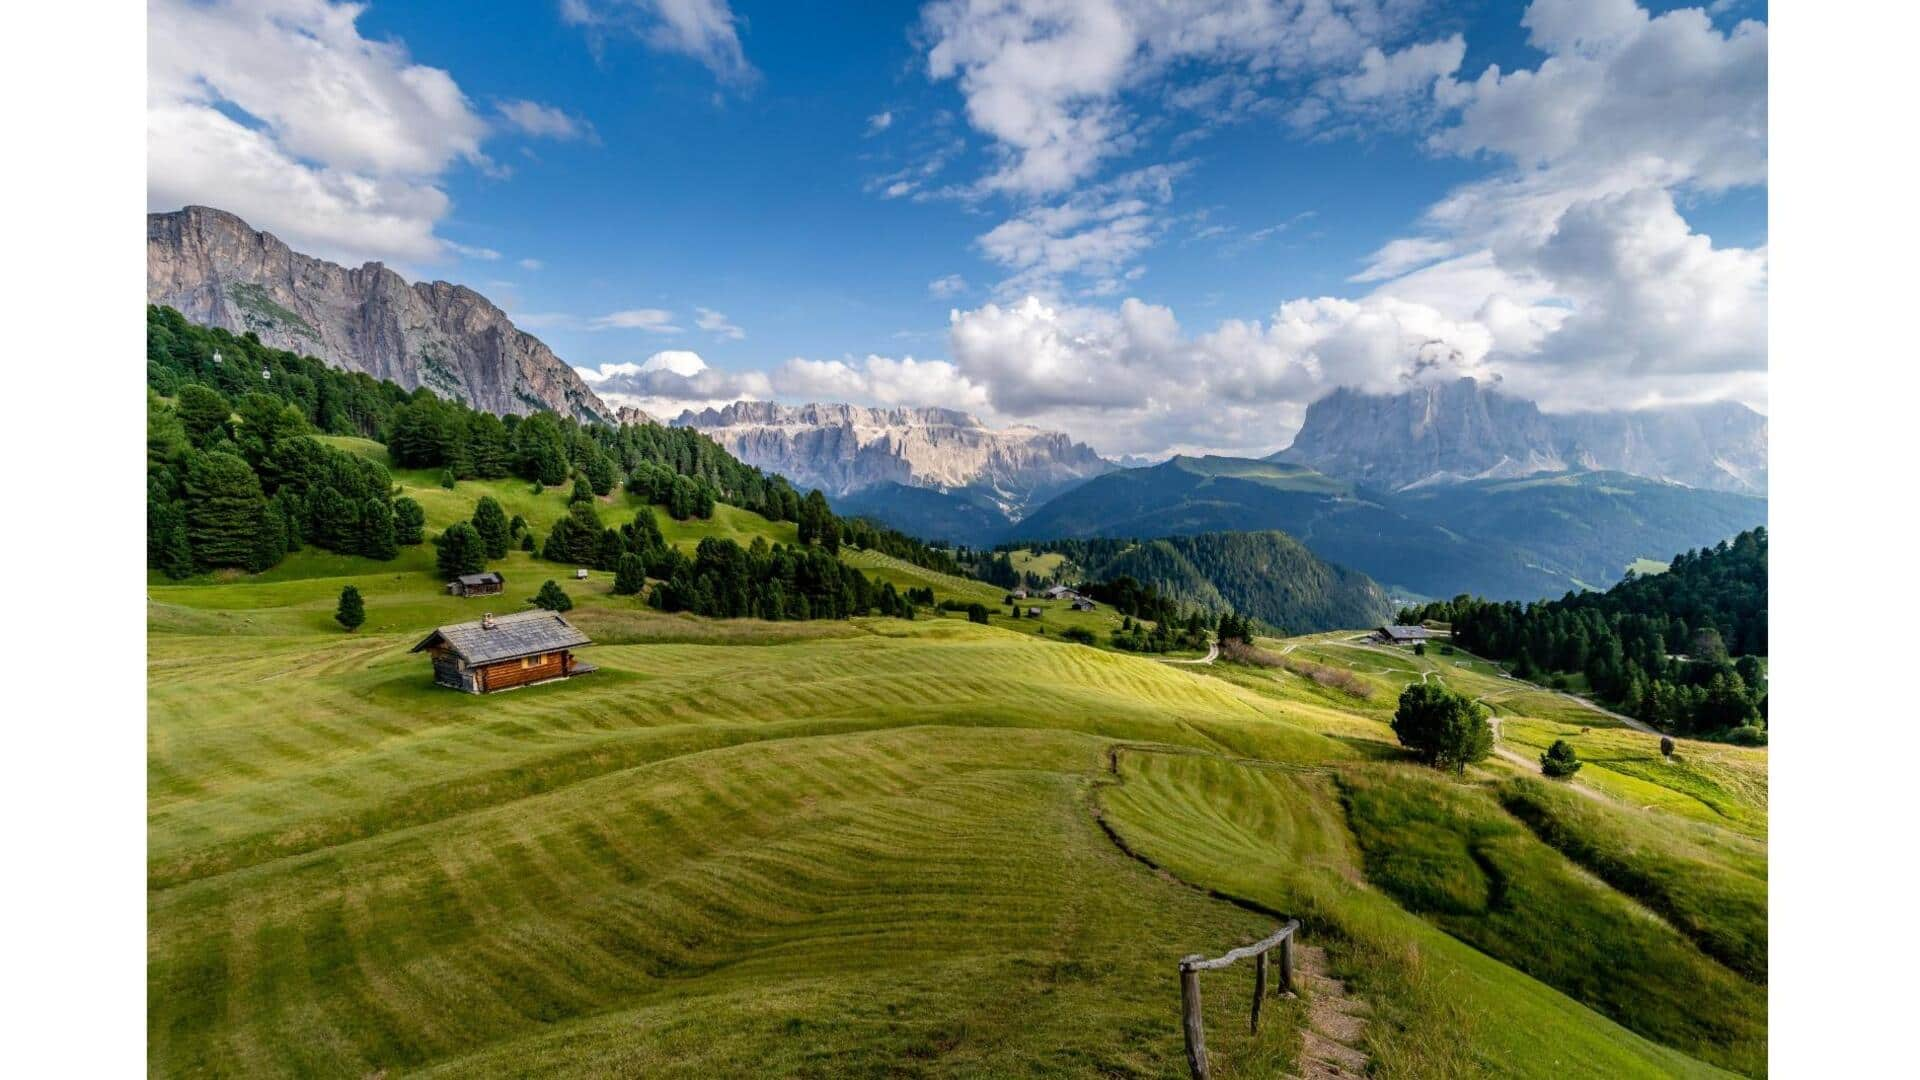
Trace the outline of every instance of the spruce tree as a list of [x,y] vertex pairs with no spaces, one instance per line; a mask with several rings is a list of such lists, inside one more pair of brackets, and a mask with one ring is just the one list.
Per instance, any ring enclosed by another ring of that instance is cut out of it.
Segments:
[[440,479],[440,486],[444,489],[452,490],[456,488],[456,477],[454,471],[451,468],[443,469]]
[[392,560],[397,554],[395,515],[384,499],[370,498],[364,506],[360,518],[359,553],[371,558],[381,560]]
[[594,497],[593,489],[586,478],[582,477],[576,478],[569,497],[569,503],[591,503]]
[[485,568],[485,554],[484,543],[477,532],[467,522],[459,522],[449,527],[436,538],[438,568],[442,577],[449,579],[463,575],[481,573]]
[[255,537],[266,502],[257,477],[244,460],[232,454],[217,452],[195,454],[188,464],[185,482],[186,528],[193,552],[200,565],[247,567],[255,554]]
[[574,606],[571,599],[553,579],[545,581],[531,602],[536,606],[550,611],[561,612],[569,610]]
[[334,619],[350,632],[356,629],[365,622],[365,610],[361,594],[354,585],[346,585],[341,591]]
[[395,499],[393,505],[394,527],[394,537],[396,544],[404,546],[416,545],[423,542],[425,518],[423,509],[419,503],[411,498],[403,496]]
[[492,496],[482,496],[477,502],[471,521],[472,526],[482,539],[487,557],[491,559],[503,558],[509,550],[510,525],[502,507]]
[[643,590],[645,582],[645,566],[639,555],[628,553],[620,556],[615,572],[612,590],[615,595],[636,595]]
[[1546,753],[1542,754],[1540,759],[1543,775],[1554,778],[1563,778],[1570,777],[1579,771],[1582,765],[1573,746],[1562,739],[1553,742]]
[[177,399],[176,411],[188,437],[196,447],[207,447],[218,441],[226,432],[226,425],[232,411],[229,401],[216,390],[198,383],[191,383],[182,387]]

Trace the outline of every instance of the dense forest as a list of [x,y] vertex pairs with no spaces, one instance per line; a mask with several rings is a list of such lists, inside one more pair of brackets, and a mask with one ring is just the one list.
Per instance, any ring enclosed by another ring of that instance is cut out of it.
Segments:
[[[1279,630],[1298,633],[1378,624],[1391,614],[1383,591],[1364,575],[1324,562],[1283,532],[1211,533],[1169,537],[1157,540],[1064,539],[1020,545],[1035,551],[1061,553],[1086,581],[1113,581],[1123,577],[1148,585],[1172,603],[1201,610],[1211,615],[1235,611]],[[1017,577],[1004,549],[981,558],[982,576]]]
[[1510,663],[1520,678],[1554,680],[1556,673],[1581,673],[1598,699],[1640,719],[1680,734],[1764,743],[1767,706],[1767,535],[1758,527],[1713,547],[1677,555],[1665,573],[1632,575],[1605,592],[1570,593],[1560,600],[1525,605],[1492,602],[1466,596],[1401,611],[1400,622],[1435,620],[1451,623],[1455,642],[1474,652]]
[[[414,500],[395,496],[387,468],[306,437],[315,434],[355,435],[386,442],[396,466],[442,470],[447,479],[519,477],[538,484],[576,483],[571,513],[540,546],[514,528],[511,533],[547,558],[617,570],[618,552],[646,556],[646,538],[609,538],[585,495],[607,495],[618,485],[678,518],[707,517],[719,501],[797,524],[802,546],[817,544],[830,560],[843,544],[874,550],[944,573],[964,572],[951,554],[890,529],[835,516],[818,490],[801,496],[784,478],[744,465],[698,431],[656,425],[588,426],[547,413],[500,417],[361,374],[334,370],[320,360],[266,347],[253,337],[192,324],[171,308],[149,306],[148,313],[148,566],[177,578],[220,566],[262,571],[304,545],[380,559],[393,558],[399,546],[422,542],[423,514]],[[797,580],[808,611],[840,612],[890,606],[881,587],[844,581],[812,588],[817,575],[790,567],[797,555],[753,560],[743,548],[740,561],[718,554],[709,565],[748,566],[782,583],[781,612],[799,611],[792,593]],[[686,609],[700,610],[698,582],[713,575],[689,570]],[[453,537],[453,566],[471,563],[467,536]],[[481,559],[504,555],[504,548],[493,542],[480,545]],[[659,536],[649,512],[639,530]],[[443,534],[441,565],[449,565]]]

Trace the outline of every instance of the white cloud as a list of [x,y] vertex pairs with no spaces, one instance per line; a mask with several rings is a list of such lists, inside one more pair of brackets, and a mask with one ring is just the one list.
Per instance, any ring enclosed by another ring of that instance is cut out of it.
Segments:
[[1129,272],[1128,265],[1151,247],[1169,224],[1163,209],[1171,199],[1173,181],[1186,170],[1184,164],[1136,170],[1103,184],[1094,185],[1058,202],[1034,206],[977,238],[982,253],[1012,273],[997,289],[1004,297],[1033,292],[1058,294],[1069,276],[1089,281],[1092,292],[1113,291]]
[[687,55],[704,65],[720,81],[738,86],[750,85],[759,75],[746,59],[738,34],[739,20],[725,0],[561,0],[561,20],[587,31],[596,45],[605,34],[616,31],[632,34],[656,50]]
[[1396,277],[1439,260],[1453,253],[1453,246],[1449,242],[1427,238],[1398,238],[1381,247],[1371,256],[1367,267],[1347,280],[1355,282],[1366,282]]
[[988,404],[987,392],[964,377],[952,362],[941,360],[917,360],[911,356],[899,359],[870,355],[857,365],[841,360],[790,359],[772,374],[775,393],[792,400],[843,402],[890,407],[917,407],[934,406],[975,411]]
[[742,328],[730,322],[724,314],[714,310],[702,307],[696,309],[696,325],[701,329],[730,340],[743,340],[747,335]]
[[755,371],[733,372],[711,368],[695,351],[667,350],[655,353],[642,363],[623,362],[603,364],[597,368],[580,367],[575,369],[596,394],[611,404],[633,406],[661,419],[672,419],[683,410],[716,407],[741,399],[762,399],[772,396],[772,383],[764,373]]
[[443,257],[443,245],[433,230],[450,207],[439,178],[458,161],[488,167],[481,145],[488,129],[447,71],[414,63],[401,43],[363,39],[356,26],[361,7],[318,0],[213,1],[155,0],[148,6],[148,207],[159,211],[202,202],[232,211],[303,250],[348,262],[369,258],[427,261]]
[[548,138],[565,141],[581,138],[590,134],[592,128],[559,108],[521,99],[500,102],[496,107],[501,118],[511,128],[529,136]]
[[961,274],[949,274],[928,283],[928,292],[930,296],[940,299],[947,299],[964,293],[968,288],[968,284]]
[[542,260],[535,258],[523,258],[518,261],[518,265],[522,268],[531,271],[538,271],[544,268],[545,264]]
[[892,111],[883,111],[867,117],[866,134],[870,136],[878,134],[887,130],[891,127],[894,121],[894,117]]
[[1427,92],[1440,77],[1452,75],[1459,67],[1465,55],[1465,40],[1460,34],[1446,39],[1410,46],[1389,55],[1377,47],[1370,47],[1363,53],[1359,70],[1338,80],[1337,85],[1343,97],[1355,102],[1402,98]]
[[637,329],[655,333],[674,334],[682,332],[682,327],[673,324],[673,312],[655,308],[640,308],[618,311],[596,317],[589,321],[588,327],[595,330],[618,329]]
[[922,29],[932,43],[927,59],[930,78],[957,80],[972,127],[993,139],[1003,154],[998,167],[982,181],[985,189],[1032,196],[1062,193],[1093,174],[1103,162],[1131,150],[1139,134],[1123,95],[1160,78],[1169,68],[1186,62],[1233,66],[1263,78],[1333,70],[1353,63],[1407,17],[1414,4],[1360,0],[1337,4],[1291,0],[1211,0],[1175,5],[1155,0],[940,0],[923,10]]
[[451,241],[445,241],[447,247],[462,258],[473,260],[488,261],[498,261],[501,257],[501,253],[493,249],[479,246],[470,246]]

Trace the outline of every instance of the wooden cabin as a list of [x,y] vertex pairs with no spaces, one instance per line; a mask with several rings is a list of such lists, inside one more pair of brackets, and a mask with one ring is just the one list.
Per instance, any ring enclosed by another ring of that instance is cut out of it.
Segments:
[[540,610],[501,616],[486,615],[479,621],[440,627],[410,651],[430,653],[436,684],[478,694],[571,677],[595,669],[575,659],[572,649],[592,643],[589,638],[556,612]]
[[447,592],[452,595],[467,597],[497,595],[503,591],[505,582],[503,575],[496,572],[485,572],[478,574],[461,575],[447,583]]
[[1423,626],[1397,625],[1387,625],[1376,628],[1373,636],[1379,641],[1388,644],[1410,644],[1427,641],[1437,636],[1434,632]]

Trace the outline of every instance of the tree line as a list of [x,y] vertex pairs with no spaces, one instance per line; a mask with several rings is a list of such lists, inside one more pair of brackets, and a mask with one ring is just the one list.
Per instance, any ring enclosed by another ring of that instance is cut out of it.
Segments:
[[[951,553],[870,521],[838,518],[818,490],[802,496],[785,478],[745,465],[698,431],[655,424],[587,425],[546,412],[501,417],[440,398],[424,387],[408,392],[392,382],[330,368],[321,360],[266,346],[255,336],[195,325],[171,307],[149,306],[147,324],[149,407],[149,565],[177,577],[223,565],[262,571],[305,542],[344,553],[391,559],[394,546],[420,542],[424,517],[411,499],[395,498],[386,468],[300,435],[353,435],[384,442],[397,466],[442,470],[447,480],[519,477],[541,486],[568,482],[602,497],[624,481],[630,494],[681,519],[710,517],[718,501],[798,524],[802,543],[820,543],[831,556],[844,543],[879,552],[946,574],[965,573]],[[576,556],[586,545],[587,522],[581,521],[555,548]]]
[[1559,600],[1524,605],[1465,596],[1405,609],[1397,617],[1403,623],[1437,620],[1451,624],[1454,641],[1473,652],[1510,663],[1517,677],[1553,682],[1557,673],[1583,673],[1595,698],[1634,717],[1681,734],[1763,744],[1767,710],[1767,540],[1765,528],[1756,528],[1715,546],[1676,556],[1666,573],[1632,575],[1605,592],[1570,593]]

